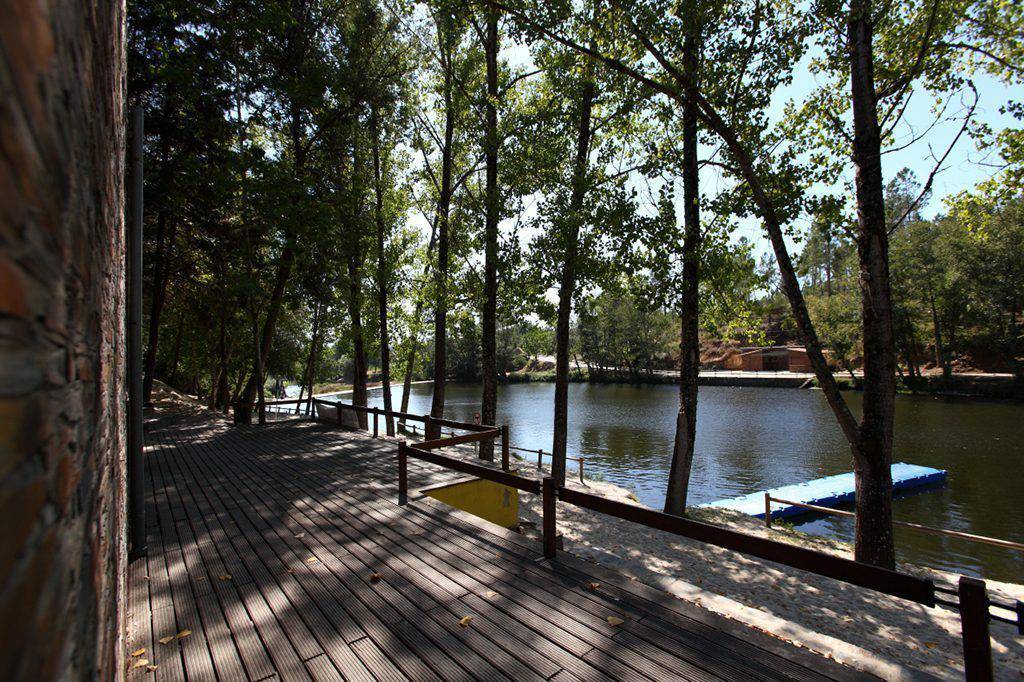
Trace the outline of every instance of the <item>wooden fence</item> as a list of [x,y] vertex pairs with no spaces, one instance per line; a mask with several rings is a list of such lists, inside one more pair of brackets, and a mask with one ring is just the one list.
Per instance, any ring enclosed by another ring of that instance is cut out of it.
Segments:
[[[1016,626],[1019,633],[1024,634],[1024,602],[1006,603],[989,598],[984,580],[961,575],[956,589],[937,585],[931,580],[772,540],[610,499],[557,485],[552,477],[532,478],[510,471],[508,427],[467,423],[313,398],[312,403],[336,408],[336,424],[341,425],[342,409],[373,416],[373,436],[378,437],[378,416],[424,423],[429,434],[431,425],[469,432],[410,444],[401,441],[398,450],[398,473],[399,505],[408,504],[408,460],[412,458],[516,488],[524,492],[542,495],[543,554],[549,560],[557,560],[557,501],[705,543],[735,551],[900,598],[929,607],[946,606],[960,612],[965,675],[968,680],[991,680],[993,676],[989,623],[994,621]],[[446,447],[499,438],[501,442],[501,469],[436,452]],[[1013,618],[991,613],[992,607],[1014,615]],[[272,401],[266,405],[294,404],[299,401]]]

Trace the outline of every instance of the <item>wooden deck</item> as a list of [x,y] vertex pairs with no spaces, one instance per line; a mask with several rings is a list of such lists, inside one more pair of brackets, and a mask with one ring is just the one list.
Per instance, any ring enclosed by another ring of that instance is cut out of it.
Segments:
[[[148,556],[131,564],[128,643],[131,679],[186,680],[491,679],[535,680],[646,679],[850,679],[858,673],[777,639],[716,616],[621,575],[561,553],[555,562],[543,561],[538,543],[419,499],[402,508],[396,504],[396,444],[297,420],[241,429],[177,413],[165,413],[149,423],[147,464],[150,487],[147,503]],[[410,462],[410,491],[434,478],[419,462]]]

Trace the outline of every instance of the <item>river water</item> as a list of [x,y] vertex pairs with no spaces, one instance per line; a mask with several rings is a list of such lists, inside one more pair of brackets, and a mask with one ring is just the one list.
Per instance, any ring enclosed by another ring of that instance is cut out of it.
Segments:
[[[895,519],[1024,542],[1024,405],[951,398],[901,396],[897,398],[895,460],[949,470],[947,486],[900,497],[894,504]],[[779,388],[718,387],[700,387],[696,451],[688,503],[694,505],[851,471],[851,453],[820,391]],[[568,454],[585,456],[585,473],[631,489],[645,505],[661,509],[667,479],[678,403],[677,387],[669,385],[574,384],[569,385]],[[908,529],[896,529],[899,560],[1005,581],[1024,582],[1024,553],[956,539],[928,535]],[[510,423],[512,444],[550,451],[552,439],[553,383],[499,385],[498,423]],[[481,386],[471,384],[449,384],[445,416],[469,422],[479,409]],[[797,522],[802,531],[852,540],[853,521],[833,516]],[[414,385],[410,397],[410,412],[423,414],[429,411],[431,384]],[[860,393],[845,393],[853,408],[859,411]],[[371,404],[380,405],[380,390],[370,390]],[[393,391],[396,410],[401,389]]]

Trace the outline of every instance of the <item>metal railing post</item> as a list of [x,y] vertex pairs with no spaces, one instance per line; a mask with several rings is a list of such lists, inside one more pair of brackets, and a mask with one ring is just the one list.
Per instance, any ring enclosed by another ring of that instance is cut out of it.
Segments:
[[509,427],[507,423],[501,426],[502,449],[501,456],[501,465],[503,470],[508,471],[510,467],[509,436]]
[[971,682],[989,681],[993,679],[989,625],[988,601],[985,581],[962,575],[959,580],[958,591],[961,618],[965,679]]
[[545,558],[554,559],[556,555],[556,491],[555,480],[551,477],[545,477],[542,482],[543,538],[543,549]]
[[398,455],[398,479],[399,499],[398,504],[403,505],[407,504],[407,493],[408,489],[407,470],[407,453],[406,451],[407,445],[403,442],[399,444]]
[[372,412],[373,416],[373,437],[377,439],[379,434],[378,431],[378,408],[374,407]]
[[766,527],[770,529],[772,528],[771,513],[771,499],[770,494],[767,490],[764,494],[765,508],[765,521]]

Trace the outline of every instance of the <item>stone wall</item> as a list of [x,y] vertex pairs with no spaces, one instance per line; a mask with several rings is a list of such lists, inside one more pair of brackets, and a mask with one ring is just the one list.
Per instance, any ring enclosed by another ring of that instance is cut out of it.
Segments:
[[124,93],[124,8],[121,0],[0,0],[0,528],[0,679],[116,679],[124,665],[121,641],[125,566],[125,281],[123,203]]

